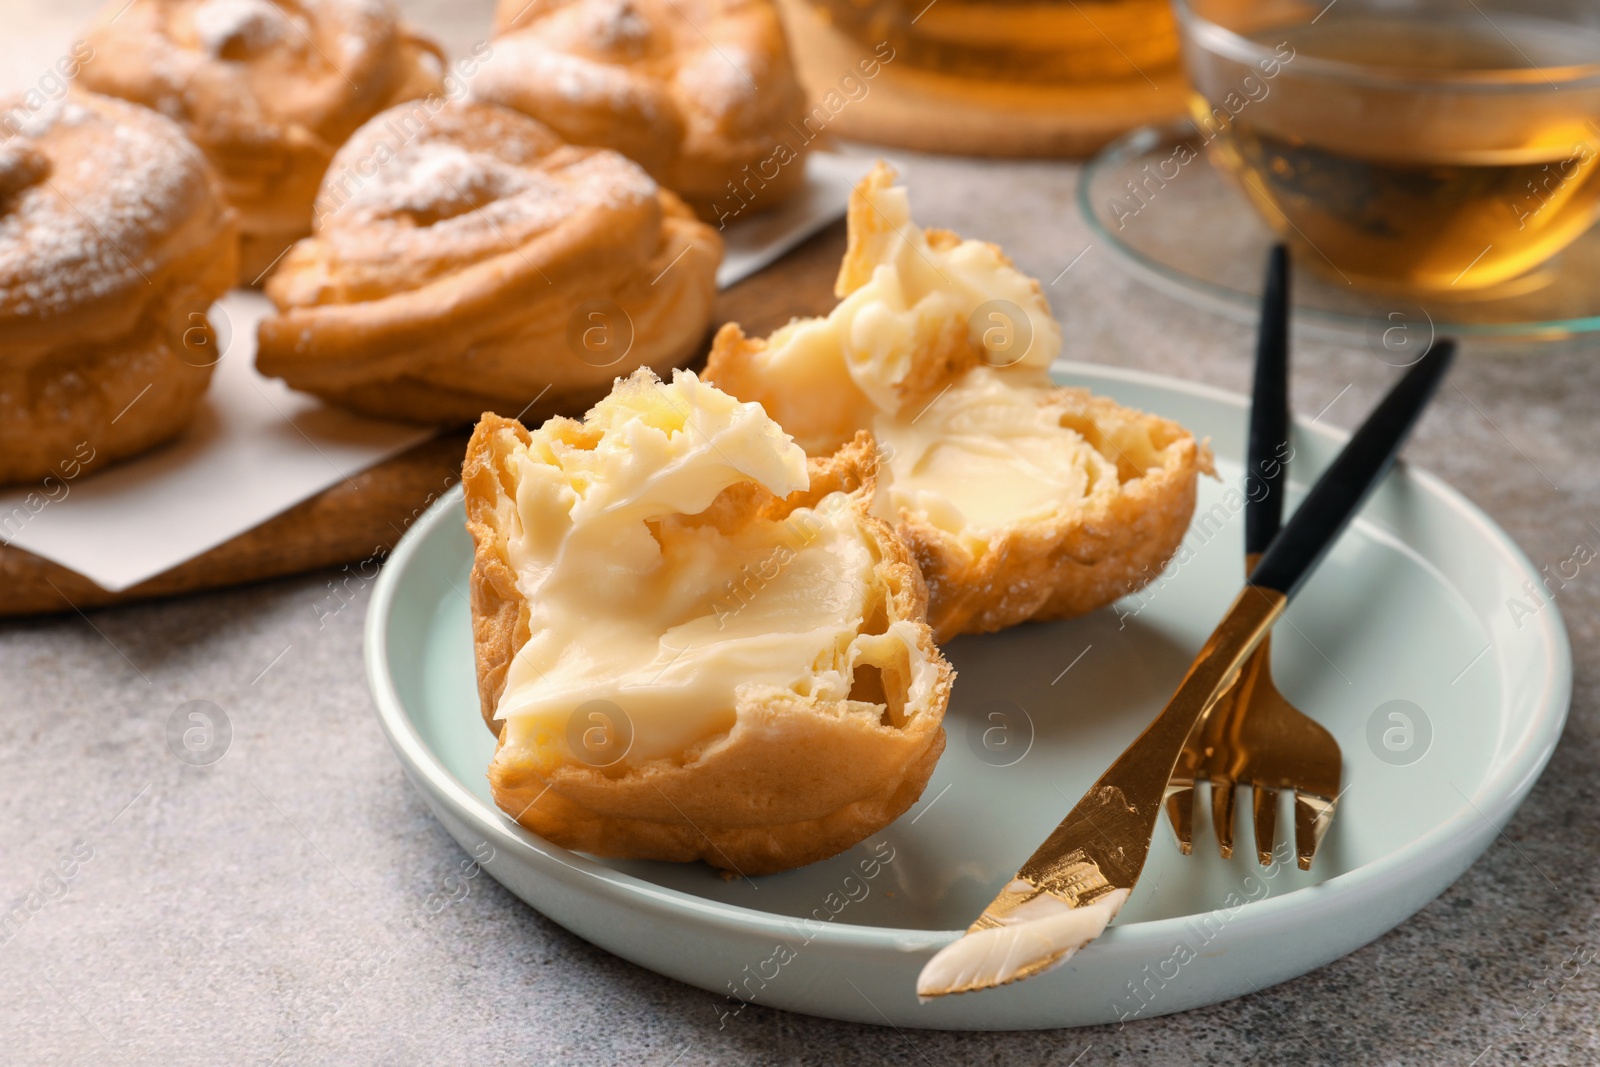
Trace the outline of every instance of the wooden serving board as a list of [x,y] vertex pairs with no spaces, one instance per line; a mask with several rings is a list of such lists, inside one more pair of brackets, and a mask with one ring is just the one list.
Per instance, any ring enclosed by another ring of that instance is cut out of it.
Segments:
[[803,0],[780,0],[780,9],[794,47],[799,76],[812,102],[836,101],[837,113],[827,113],[826,134],[931,153],[1018,158],[1086,158],[1116,137],[1136,127],[1168,120],[1184,113],[1187,82],[1180,69],[1172,66],[1114,82],[1066,86],[1003,84],[915,69],[902,62],[884,64],[868,85],[868,93],[857,101],[841,101],[839,90],[841,76],[854,74],[864,51]]
[[[329,567],[385,558],[420,512],[459,480],[459,467],[469,432],[452,430],[339,483],[220,546],[125,591],[110,593],[73,571],[18,548],[0,546],[0,617],[69,612],[227,587]],[[847,241],[843,219],[804,242],[776,264],[720,293],[712,322],[739,322],[750,335],[763,336],[797,316],[824,315],[836,304],[831,289]],[[691,366],[703,364],[703,352]]]

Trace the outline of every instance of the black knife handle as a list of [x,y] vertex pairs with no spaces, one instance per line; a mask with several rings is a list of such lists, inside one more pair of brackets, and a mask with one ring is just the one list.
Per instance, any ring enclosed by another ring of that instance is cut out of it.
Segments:
[[1456,343],[1446,338],[1435,343],[1382,400],[1319,479],[1266,552],[1249,578],[1249,584],[1280,591],[1291,598],[1339,536],[1392,464],[1404,442],[1453,361]]
[[1247,557],[1264,553],[1280,530],[1284,506],[1283,487],[1286,481],[1289,427],[1289,264],[1287,248],[1277,243],[1269,254],[1257,343],[1247,449],[1245,524],[1245,549]]

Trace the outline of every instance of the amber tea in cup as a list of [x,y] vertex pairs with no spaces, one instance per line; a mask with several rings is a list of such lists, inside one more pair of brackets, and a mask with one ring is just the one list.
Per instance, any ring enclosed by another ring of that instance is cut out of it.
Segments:
[[906,65],[942,73],[1005,82],[1061,84],[1119,80],[1175,71],[1178,53],[1177,31],[1169,0],[816,0],[810,1],[830,22],[870,49],[886,41]]
[[1311,4],[1238,0],[1176,0],[1195,120],[1213,158],[1232,174],[1266,221],[1299,250],[1302,261],[1352,285],[1432,292],[1507,289],[1581,235],[1600,214],[1600,5],[1573,0],[1318,0]]

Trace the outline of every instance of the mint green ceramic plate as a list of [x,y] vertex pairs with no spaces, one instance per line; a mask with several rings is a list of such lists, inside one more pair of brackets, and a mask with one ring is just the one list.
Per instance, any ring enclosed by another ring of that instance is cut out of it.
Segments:
[[[1207,830],[1186,859],[1163,824],[1141,882],[1108,934],[1063,967],[1035,980],[975,995],[918,1003],[913,982],[923,963],[965,926],[1091,783],[1158,711],[1241,582],[1242,522],[1237,495],[1246,420],[1244,399],[1186,383],[1100,367],[1063,364],[1057,377],[1177,420],[1213,442],[1223,482],[1202,481],[1199,511],[1177,562],[1145,592],[1086,618],[955,640],[946,648],[960,675],[946,721],[950,743],[921,801],[896,823],[840,857],[777,876],[726,881],[705,866],[599,860],[560,849],[523,830],[492,805],[484,773],[494,742],[479,717],[466,593],[471,551],[458,490],[417,521],[382,572],[367,618],[366,664],[381,723],[413,782],[444,825],[511,892],[597,946],[708,991],[707,1012],[737,1013],[740,998],[809,1014],[902,1027],[993,1029],[1075,1026],[1171,1013],[1265,988],[1335,960],[1400,923],[1447,887],[1487,847],[1542,771],[1562,730],[1572,681],[1568,641],[1554,606],[1527,613],[1507,608],[1537,572],[1501,529],[1438,479],[1401,465],[1382,487],[1294,604],[1274,640],[1275,675],[1285,695],[1333,731],[1344,751],[1346,793],[1313,872],[1256,867],[1247,847],[1223,862]],[[1296,427],[1296,489],[1332,458],[1341,438],[1325,429]],[[1242,804],[1238,840],[1248,845],[1247,804]]]

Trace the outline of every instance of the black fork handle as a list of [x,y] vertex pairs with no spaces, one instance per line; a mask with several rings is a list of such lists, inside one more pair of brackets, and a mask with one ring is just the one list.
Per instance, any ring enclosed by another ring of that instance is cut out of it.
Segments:
[[1290,425],[1289,384],[1289,261],[1286,246],[1277,243],[1269,253],[1257,342],[1247,448],[1245,523],[1245,551],[1248,559],[1267,551],[1281,526],[1284,507],[1283,488],[1287,481],[1288,443]]
[[1454,360],[1455,342],[1444,338],[1435,343],[1381,401],[1316,483],[1267,550],[1248,579],[1251,585],[1276,590],[1290,598],[1297,592],[1394,462],[1399,450]]

